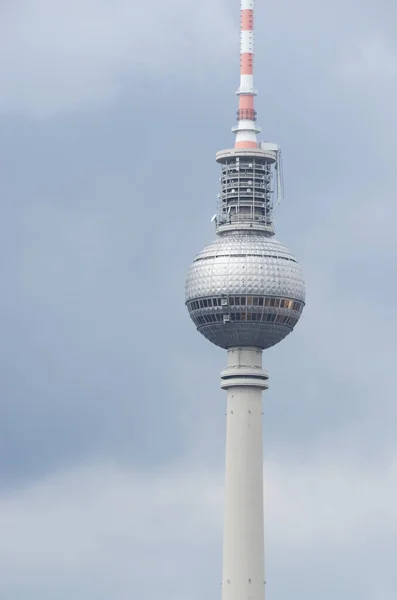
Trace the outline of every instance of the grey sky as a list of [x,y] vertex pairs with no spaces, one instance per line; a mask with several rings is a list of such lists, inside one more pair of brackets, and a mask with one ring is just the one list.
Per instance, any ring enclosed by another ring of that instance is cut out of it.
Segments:
[[[227,357],[196,333],[183,304],[185,272],[194,256],[214,235],[210,219],[214,212],[219,176],[214,153],[231,144],[238,78],[238,0],[167,1],[103,0],[4,0],[0,5],[0,119],[1,269],[4,281],[0,304],[2,318],[0,456],[0,597],[9,600],[165,599],[220,598],[223,463],[224,457],[224,399],[218,377]],[[267,577],[269,599],[395,600],[397,587],[397,463],[395,383],[396,212],[397,92],[396,2],[340,0],[328,4],[305,0],[258,1],[256,83],[259,90],[258,117],[266,138],[283,145],[286,199],[277,214],[277,237],[295,252],[305,270],[308,292],[305,313],[293,336],[264,355],[272,387],[264,396]]]

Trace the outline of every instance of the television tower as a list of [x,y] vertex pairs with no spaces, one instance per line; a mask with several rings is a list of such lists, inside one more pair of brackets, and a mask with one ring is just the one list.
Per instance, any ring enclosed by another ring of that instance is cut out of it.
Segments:
[[254,0],[241,0],[241,40],[239,102],[236,126],[232,128],[236,136],[234,148],[217,152],[216,159],[221,166],[220,189],[217,212],[214,218],[217,237],[199,253],[190,268],[186,284],[186,304],[191,317],[199,332],[210,341],[228,352],[227,368],[221,373],[221,387],[227,391],[225,508],[223,557],[222,600],[265,600],[263,502],[262,397],[262,390],[268,389],[268,373],[262,368],[262,351],[278,343],[290,333],[300,318],[305,302],[305,287],[302,271],[293,254],[274,237],[273,212],[282,195],[281,152],[276,144],[257,141],[261,129],[257,126],[254,103],[256,92],[253,81],[254,61]]

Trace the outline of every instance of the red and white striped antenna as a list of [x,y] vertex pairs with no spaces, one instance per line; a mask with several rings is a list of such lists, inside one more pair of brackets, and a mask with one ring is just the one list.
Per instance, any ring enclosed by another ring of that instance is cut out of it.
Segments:
[[236,135],[235,148],[258,148],[257,134],[262,130],[256,125],[256,113],[254,105],[254,100],[257,93],[254,87],[253,79],[254,65],[254,0],[241,0],[241,36],[240,59],[240,86],[237,92],[239,99],[239,108],[237,114],[237,124],[232,130]]

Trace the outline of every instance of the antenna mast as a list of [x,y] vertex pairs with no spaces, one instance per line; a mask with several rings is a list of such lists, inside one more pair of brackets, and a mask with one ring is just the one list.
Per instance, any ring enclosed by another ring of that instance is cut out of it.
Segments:
[[237,92],[239,99],[239,108],[237,114],[237,118],[238,124],[232,129],[236,135],[235,148],[258,148],[257,134],[262,130],[256,125],[256,114],[254,103],[257,92],[254,87],[253,77],[254,69],[254,0],[241,0],[241,14],[240,21],[241,31],[240,54],[240,86]]

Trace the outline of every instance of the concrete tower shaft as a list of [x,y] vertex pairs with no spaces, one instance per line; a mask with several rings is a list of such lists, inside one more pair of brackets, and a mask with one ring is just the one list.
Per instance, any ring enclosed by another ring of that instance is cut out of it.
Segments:
[[257,348],[231,348],[228,352],[228,368],[221,373],[222,388],[227,390],[226,474],[225,479],[225,517],[224,524],[222,600],[265,600],[264,550],[263,481],[262,436],[262,390],[267,389],[268,374],[262,368],[262,351]]

